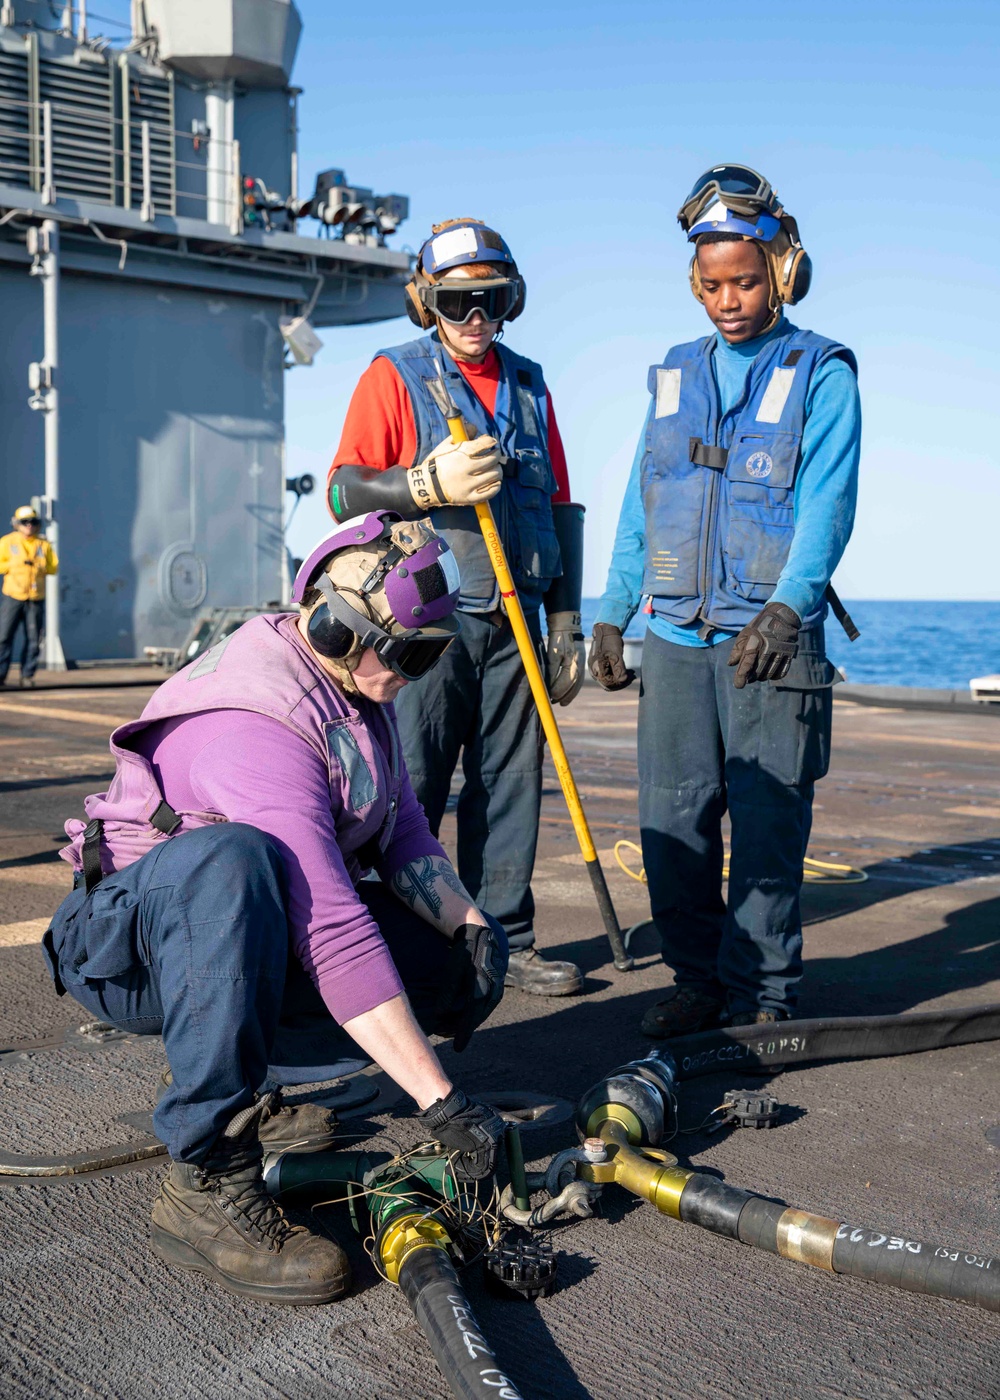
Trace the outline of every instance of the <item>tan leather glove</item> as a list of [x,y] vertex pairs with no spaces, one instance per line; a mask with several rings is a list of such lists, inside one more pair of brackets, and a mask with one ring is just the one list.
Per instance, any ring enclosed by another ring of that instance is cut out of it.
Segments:
[[583,683],[586,657],[580,614],[571,612],[557,612],[548,615],[547,620],[548,631],[546,649],[547,673],[547,686],[551,703],[566,706],[576,697]]
[[455,443],[449,438],[440,443],[426,459],[408,470],[407,477],[411,495],[415,504],[424,512],[443,505],[472,505],[488,501],[500,490],[502,479],[500,447],[494,438],[482,435],[469,442]]

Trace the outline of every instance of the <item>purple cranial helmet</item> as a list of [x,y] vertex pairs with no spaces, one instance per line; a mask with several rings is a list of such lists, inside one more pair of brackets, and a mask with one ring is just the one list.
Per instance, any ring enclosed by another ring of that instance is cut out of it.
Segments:
[[381,510],[345,522],[318,544],[296,574],[291,600],[301,605],[309,587],[318,589],[323,598],[308,616],[309,643],[321,656],[343,663],[350,671],[365,647],[373,648],[383,664],[408,680],[416,679],[435,664],[457,635],[458,625],[453,616],[458,603],[460,580],[454,553],[426,520],[404,521],[394,512]]

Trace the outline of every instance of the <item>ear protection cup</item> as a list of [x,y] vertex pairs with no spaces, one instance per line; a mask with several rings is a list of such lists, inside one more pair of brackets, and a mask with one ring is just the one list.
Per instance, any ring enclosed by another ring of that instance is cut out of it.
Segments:
[[360,651],[359,637],[339,619],[333,617],[326,603],[322,602],[311,612],[307,625],[307,629],[310,642],[318,653],[327,659],[348,662],[354,658],[352,653]]
[[431,329],[435,321],[421,302],[417,282],[418,278],[424,280],[418,269],[404,288],[404,301],[406,313],[411,322],[423,330]]
[[797,243],[788,252],[782,261],[778,276],[778,290],[784,304],[795,305],[805,297],[810,289],[812,277],[812,262],[806,251]]

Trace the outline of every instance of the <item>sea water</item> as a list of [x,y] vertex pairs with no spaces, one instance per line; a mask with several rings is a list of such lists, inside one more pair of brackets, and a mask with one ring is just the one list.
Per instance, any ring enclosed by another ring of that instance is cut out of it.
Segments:
[[[968,602],[844,600],[862,636],[851,644],[831,614],[826,623],[827,653],[853,683],[909,686],[948,689],[966,689],[972,678],[1000,672],[1000,602]],[[594,597],[583,600],[583,623],[588,638],[599,601]],[[628,637],[642,637],[646,622],[640,613],[627,630]]]

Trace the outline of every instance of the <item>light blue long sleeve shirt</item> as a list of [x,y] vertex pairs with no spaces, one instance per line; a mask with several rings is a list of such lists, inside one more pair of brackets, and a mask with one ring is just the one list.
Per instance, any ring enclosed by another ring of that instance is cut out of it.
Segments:
[[[832,359],[814,374],[807,397],[801,459],[793,496],[795,530],[790,550],[772,597],[804,617],[816,610],[850,537],[855,516],[862,413],[855,374],[843,360]],[[642,429],[625,492],[606,586],[595,620],[625,629],[641,605],[645,546],[645,520],[640,478],[651,405]],[[781,322],[769,332],[742,344],[730,345],[717,334],[711,360],[723,415],[741,398],[751,362],[782,330]],[[679,626],[653,614],[648,625],[657,635],[683,645],[704,646],[724,641],[733,632],[716,631],[708,642],[698,637],[699,622]]]

